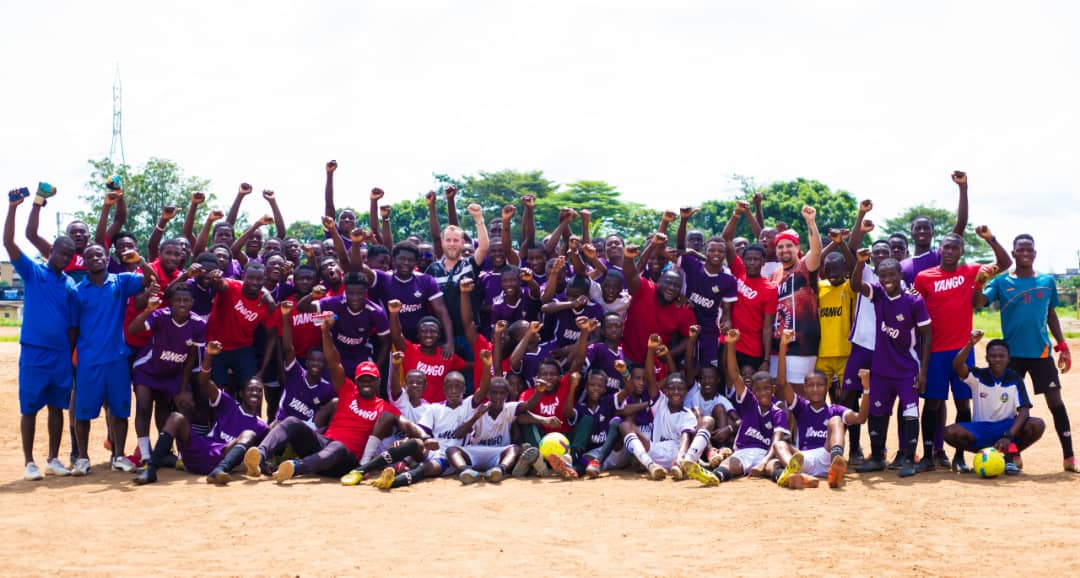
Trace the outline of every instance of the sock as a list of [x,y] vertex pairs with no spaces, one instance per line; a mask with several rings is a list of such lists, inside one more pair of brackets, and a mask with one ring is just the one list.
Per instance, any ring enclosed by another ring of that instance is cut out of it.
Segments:
[[877,416],[873,415],[869,416],[869,432],[871,447],[871,459],[881,461],[885,460],[885,438],[890,417],[891,416],[887,415]]
[[366,464],[373,458],[377,451],[379,446],[382,442],[381,438],[371,435],[369,437],[365,446],[364,452],[360,461],[361,464]]
[[137,440],[139,450],[143,460],[147,460],[152,452],[150,444],[150,437],[138,437]]
[[173,436],[166,432],[162,432],[159,436],[155,446],[150,456],[148,464],[148,469],[156,471],[164,458],[171,453],[173,442]]
[[233,470],[240,464],[243,459],[244,455],[248,448],[241,444],[236,444],[231,448],[230,448],[221,461],[215,469],[219,469],[227,473]]
[[834,445],[830,450],[830,458],[843,457],[843,446],[839,445]]
[[618,438],[619,426],[622,420],[618,417],[613,417],[609,423],[606,438],[604,443],[601,447],[597,459],[602,465],[613,449],[615,442]]
[[423,479],[425,475],[423,465],[421,465],[413,469],[405,472],[396,476],[390,488],[394,488],[411,485]]
[[727,481],[731,479],[732,475],[727,467],[721,466],[715,469],[713,473],[716,475],[721,482]]
[[774,483],[778,482],[784,470],[778,467],[774,468],[771,474],[771,478]]
[[935,409],[929,409],[924,404],[921,425],[923,441],[923,451],[924,459],[929,458],[932,460],[935,442],[934,436],[938,425],[939,417],[938,419],[939,410]]
[[636,434],[628,434],[624,439],[624,444],[627,450],[643,465],[647,468],[653,465],[654,461],[649,455],[644,446],[638,438]]
[[696,432],[685,457],[686,460],[696,462],[705,450],[709,447],[710,439],[710,434],[706,429],[701,429]]
[[382,469],[417,453],[419,441],[411,438],[404,443],[394,447],[373,457],[370,461],[364,463],[359,469],[365,473]]
[[1063,452],[1063,458],[1068,459],[1074,457],[1072,441],[1071,440],[1071,428],[1066,408],[1063,404],[1058,406],[1053,406],[1049,408],[1053,418],[1054,424]]
[[[943,432],[946,425],[946,409],[942,401],[942,406],[937,412],[937,423],[933,438],[933,450],[936,452],[940,452],[944,451],[944,443]],[[970,421],[970,416],[968,420],[962,420],[958,412],[957,421]]]
[[907,454],[907,459],[914,459],[919,435],[919,423],[918,418],[912,417],[904,417],[901,423],[903,435],[901,439],[901,446]]

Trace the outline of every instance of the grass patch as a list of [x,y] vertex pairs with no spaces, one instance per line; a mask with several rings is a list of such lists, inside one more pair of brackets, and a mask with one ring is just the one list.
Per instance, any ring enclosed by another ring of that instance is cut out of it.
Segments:
[[0,336],[0,342],[18,342],[20,337],[16,336]]
[[1001,328],[1000,317],[999,312],[983,309],[975,313],[973,317],[973,329],[979,330],[983,331],[986,338],[1000,338],[1003,336]]
[[0,318],[0,327],[21,327],[21,322],[11,319],[4,318]]

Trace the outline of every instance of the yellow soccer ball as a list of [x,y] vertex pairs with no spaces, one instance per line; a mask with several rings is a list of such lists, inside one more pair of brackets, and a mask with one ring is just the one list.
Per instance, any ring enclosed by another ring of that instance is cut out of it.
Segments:
[[1004,455],[993,447],[983,449],[976,453],[973,462],[974,471],[981,477],[986,478],[992,478],[1001,475],[1005,469],[1005,460]]
[[545,459],[553,455],[560,457],[567,453],[569,446],[569,440],[561,433],[554,432],[546,435],[541,440],[539,449],[541,454]]

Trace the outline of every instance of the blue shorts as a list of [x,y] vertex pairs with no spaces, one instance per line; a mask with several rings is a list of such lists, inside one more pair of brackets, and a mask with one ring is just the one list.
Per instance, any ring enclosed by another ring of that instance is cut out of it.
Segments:
[[130,373],[126,357],[114,361],[92,365],[79,365],[76,369],[75,420],[89,420],[99,417],[101,407],[107,402],[109,411],[113,417],[124,419],[130,417],[132,390]]
[[227,388],[229,381],[228,377],[230,369],[242,388],[258,371],[255,350],[252,346],[222,352],[213,359],[211,378],[214,383],[220,387]]
[[[970,388],[955,372],[951,366],[959,350],[936,352],[931,353],[927,375],[927,381],[925,393],[921,395],[924,399],[937,400],[948,400],[950,387],[955,400],[968,400],[973,397]],[[970,351],[966,362],[969,367],[975,367],[975,359],[974,352]]]
[[976,439],[973,445],[973,450],[978,451],[985,448],[991,447],[1008,432],[1015,420],[1010,418],[1005,420],[997,421],[969,422],[959,422],[956,424],[962,427],[974,435]]
[[70,401],[73,373],[70,351],[64,350],[56,350],[30,345],[22,345],[18,369],[20,412],[24,415],[34,415],[46,405],[61,409],[68,409]]

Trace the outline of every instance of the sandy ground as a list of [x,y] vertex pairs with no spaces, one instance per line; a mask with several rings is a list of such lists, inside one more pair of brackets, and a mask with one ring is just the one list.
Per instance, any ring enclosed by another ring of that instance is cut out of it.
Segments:
[[[128,475],[106,471],[102,421],[95,422],[92,437],[94,471],[90,477],[23,482],[17,425],[16,368],[18,344],[0,342],[0,412],[8,418],[0,431],[0,508],[4,515],[0,557],[7,561],[5,575],[50,575],[73,572],[88,576],[129,574],[298,576],[395,574],[492,575],[693,575],[716,572],[738,575],[1015,575],[1068,575],[1080,546],[1080,517],[1076,516],[1080,477],[1061,471],[1060,449],[1042,398],[1036,398],[1034,415],[1048,420],[1048,434],[1024,455],[1024,475],[987,481],[940,471],[901,481],[892,471],[881,475],[850,475],[844,490],[784,491],[763,480],[739,480],[714,488],[701,488],[694,482],[652,482],[628,472],[574,483],[534,479],[461,487],[456,480],[439,480],[385,494],[370,487],[345,488],[335,480],[299,479],[286,485],[240,480],[225,488],[209,486],[198,477],[175,471],[163,472],[159,484],[135,489]],[[1080,424],[1080,371],[1065,379],[1066,400]],[[45,427],[43,412],[38,425],[38,464],[44,465]],[[60,455],[69,452],[66,438]]]

